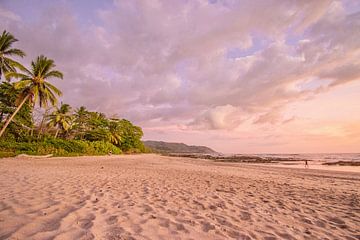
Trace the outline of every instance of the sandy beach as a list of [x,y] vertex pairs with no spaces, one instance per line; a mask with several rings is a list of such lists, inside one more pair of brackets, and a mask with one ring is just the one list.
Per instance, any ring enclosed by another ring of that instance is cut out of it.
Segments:
[[336,239],[360,240],[360,173],[311,169],[275,167],[262,165],[217,163],[206,160],[167,157],[155,155],[129,155],[125,156],[110,156],[38,159],[34,158],[16,158],[0,159],[0,239],[131,239]]

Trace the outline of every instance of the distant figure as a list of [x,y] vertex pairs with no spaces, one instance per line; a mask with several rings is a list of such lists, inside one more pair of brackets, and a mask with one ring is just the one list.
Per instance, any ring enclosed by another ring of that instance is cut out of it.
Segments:
[[308,161],[309,160],[305,160],[305,168],[309,168]]
[[109,156],[112,155],[112,151],[110,150],[108,154]]

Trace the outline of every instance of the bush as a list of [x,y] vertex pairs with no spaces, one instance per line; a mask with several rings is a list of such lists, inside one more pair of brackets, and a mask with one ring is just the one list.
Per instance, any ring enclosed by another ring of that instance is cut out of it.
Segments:
[[89,146],[90,149],[95,151],[98,154],[107,154],[110,152],[112,152],[114,154],[121,154],[122,152],[119,148],[108,142],[98,141],[94,141],[96,142],[88,142]]
[[0,158],[2,155],[6,156],[10,156],[18,154],[23,153],[31,155],[41,155],[52,154],[55,156],[68,156],[91,155],[101,155],[108,154],[110,151],[114,154],[121,154],[122,152],[119,148],[110,143],[101,141],[97,141],[93,142],[78,140],[68,140],[49,138],[47,138],[41,141],[26,142],[0,141]]
[[12,152],[0,152],[0,158],[4,158],[17,156],[16,155],[16,154]]

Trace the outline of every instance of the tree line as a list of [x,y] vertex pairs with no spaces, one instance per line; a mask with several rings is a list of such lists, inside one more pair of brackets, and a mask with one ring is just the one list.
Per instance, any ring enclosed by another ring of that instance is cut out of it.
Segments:
[[[43,153],[51,153],[55,151],[59,155],[78,152],[82,154],[101,154],[107,151],[116,153],[125,152],[142,152],[146,151],[141,139],[143,135],[142,129],[125,119],[109,118],[104,114],[87,110],[84,106],[74,109],[68,104],[62,103],[58,104],[58,99],[63,93],[48,80],[63,79],[63,73],[56,69],[55,61],[41,55],[31,62],[28,69],[13,58],[15,57],[24,58],[25,52],[12,46],[18,41],[10,32],[4,31],[0,37],[0,77],[2,81],[0,85],[0,151],[21,152],[22,146],[28,146],[30,150],[26,147],[24,152]],[[38,123],[34,119],[34,107],[43,109]],[[43,144],[49,143],[49,149]],[[67,146],[60,149],[59,146]],[[78,148],[73,149],[76,144]],[[38,149],[41,144],[41,151]]]

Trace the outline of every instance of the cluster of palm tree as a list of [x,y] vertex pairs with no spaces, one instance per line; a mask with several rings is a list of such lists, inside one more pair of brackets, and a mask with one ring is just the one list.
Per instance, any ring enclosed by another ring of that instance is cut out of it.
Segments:
[[67,132],[71,128],[73,119],[71,114],[70,113],[70,109],[71,109],[70,105],[66,104],[61,104],[60,108],[58,108],[48,116],[49,121],[48,122],[48,126],[55,127],[56,129],[55,137],[56,139],[60,131]]
[[[102,141],[109,142],[125,151],[132,149],[139,149],[143,146],[141,139],[143,133],[140,127],[135,126],[130,122],[124,119],[108,118],[102,113],[89,111],[83,106],[73,111],[70,105],[62,103],[58,106],[58,97],[62,95],[61,91],[49,82],[49,79],[63,79],[63,74],[55,68],[56,66],[53,60],[41,55],[31,62],[30,68],[27,68],[11,57],[25,57],[25,52],[11,46],[18,41],[13,35],[8,32],[4,31],[0,37],[0,78],[4,77],[4,81],[0,85],[0,139],[4,134],[7,127],[16,129],[12,133],[17,134],[22,131],[29,135],[33,136],[35,132],[38,137],[45,136],[51,136],[56,138],[82,140],[87,141]],[[45,109],[42,120],[36,128],[33,122],[32,111],[35,106]]]
[[13,35],[8,32],[4,31],[0,37],[0,73],[4,75],[6,80],[9,82],[14,78],[19,80],[13,83],[11,87],[17,93],[16,98],[16,109],[6,120],[0,131],[0,137],[3,135],[6,129],[15,116],[26,103],[27,103],[33,106],[37,104],[41,107],[46,107],[50,104],[54,106],[57,104],[57,97],[61,96],[61,91],[49,82],[48,79],[55,78],[63,78],[63,74],[60,71],[54,70],[55,66],[54,61],[42,55],[38,57],[33,61],[31,63],[31,68],[29,69],[11,58],[13,56],[25,57],[25,53],[21,50],[16,48],[12,48],[12,44],[18,41]]
[[130,121],[124,119],[108,118],[102,113],[89,111],[83,106],[77,109],[73,113],[71,106],[68,104],[61,103],[60,107],[56,107],[54,111],[45,117],[47,120],[48,132],[54,132],[55,129],[54,137],[60,137],[64,139],[71,139],[93,141],[100,141],[109,142],[125,151],[130,149],[142,147],[141,137],[144,135],[141,128],[133,125]]

